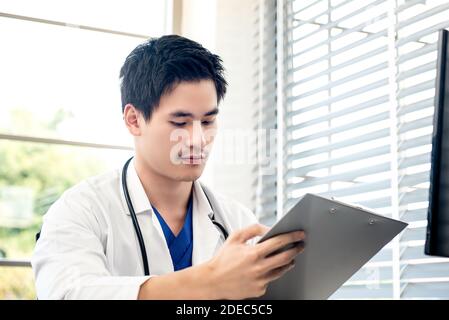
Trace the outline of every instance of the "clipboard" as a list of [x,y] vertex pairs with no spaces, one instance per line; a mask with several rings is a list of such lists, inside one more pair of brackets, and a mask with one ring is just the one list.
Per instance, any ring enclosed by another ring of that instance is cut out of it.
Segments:
[[262,242],[276,235],[293,231],[302,230],[306,231],[305,250],[295,258],[295,267],[280,278],[270,283],[265,294],[258,299],[307,299],[316,300],[327,299],[355,273],[409,224],[379,215],[367,209],[347,203],[308,193],[303,196],[292,209],[279,220],[258,242]]

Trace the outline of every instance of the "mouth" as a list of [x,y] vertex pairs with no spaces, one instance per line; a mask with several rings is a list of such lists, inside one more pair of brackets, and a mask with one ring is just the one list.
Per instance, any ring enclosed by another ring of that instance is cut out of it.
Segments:
[[181,156],[179,157],[183,164],[199,164],[203,163],[206,159],[207,158],[206,155],[202,154],[200,155],[193,155]]

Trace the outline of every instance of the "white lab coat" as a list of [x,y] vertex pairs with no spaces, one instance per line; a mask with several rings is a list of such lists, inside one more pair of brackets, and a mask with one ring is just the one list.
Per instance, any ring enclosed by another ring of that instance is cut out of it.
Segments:
[[[51,207],[44,217],[40,238],[37,242],[31,261],[35,279],[37,295],[39,299],[136,299],[141,285],[149,278],[144,273],[140,249],[121,186],[121,168],[111,172],[88,179],[66,191]],[[215,219],[223,225],[229,233],[257,222],[253,213],[239,203],[212,192],[195,180],[193,188],[193,243],[192,264],[196,265],[209,260],[223,243],[223,235],[207,216],[213,212],[202,188],[205,189],[215,211]],[[136,172],[133,161],[131,162],[127,174],[128,189],[138,219],[145,243],[151,276],[173,272],[173,265],[163,232],[157,218],[153,213],[151,205]]]

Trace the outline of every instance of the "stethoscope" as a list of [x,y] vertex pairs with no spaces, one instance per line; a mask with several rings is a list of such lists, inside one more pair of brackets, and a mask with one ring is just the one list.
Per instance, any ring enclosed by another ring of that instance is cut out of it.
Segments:
[[[130,198],[126,179],[128,166],[133,157],[132,157],[123,165],[122,176],[122,186],[124,194],[125,199],[130,213],[133,224],[138,240],[140,248],[143,264],[145,276],[150,275],[149,265],[144,242],[140,227],[137,218],[135,211]],[[225,241],[228,237],[228,233],[222,224],[221,224],[215,220],[214,210],[211,202],[204,189],[203,190],[205,195],[212,209],[212,214],[213,215],[209,216],[213,224],[217,226],[220,229]]]

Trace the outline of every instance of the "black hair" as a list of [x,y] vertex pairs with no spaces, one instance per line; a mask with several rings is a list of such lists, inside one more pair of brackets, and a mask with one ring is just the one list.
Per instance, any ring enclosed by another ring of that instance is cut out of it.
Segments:
[[169,93],[181,82],[192,82],[202,80],[210,80],[214,82],[217,94],[217,105],[225,97],[227,83],[224,77],[224,70],[221,58],[211,52],[195,41],[176,35],[168,35],[157,38],[152,38],[137,46],[127,57],[120,71],[122,113],[127,103],[131,104],[143,113],[144,119],[149,120],[154,109],[159,103],[162,96]]

